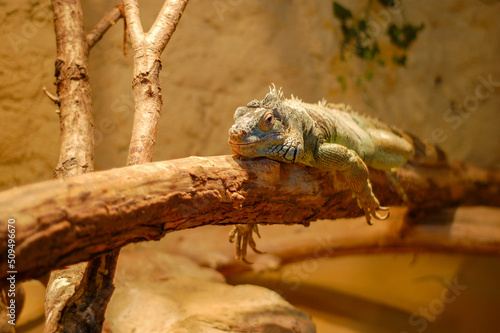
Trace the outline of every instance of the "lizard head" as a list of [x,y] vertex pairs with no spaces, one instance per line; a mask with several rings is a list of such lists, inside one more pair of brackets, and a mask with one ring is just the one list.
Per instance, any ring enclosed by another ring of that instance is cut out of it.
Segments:
[[287,162],[295,162],[296,158],[302,153],[302,145],[300,141],[294,133],[289,123],[289,118],[281,89],[277,93],[276,89],[272,89],[262,101],[256,100],[251,101],[244,107],[239,107],[236,111],[234,117],[235,123],[229,130],[229,144],[233,152],[239,155],[252,158],[257,157],[267,157],[275,160]]

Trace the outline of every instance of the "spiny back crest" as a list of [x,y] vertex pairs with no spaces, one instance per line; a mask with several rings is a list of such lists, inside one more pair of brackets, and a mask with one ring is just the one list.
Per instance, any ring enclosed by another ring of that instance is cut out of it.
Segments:
[[274,94],[282,101],[286,100],[285,99],[284,94],[282,90],[282,87],[279,88],[279,90],[277,90],[273,82],[271,86],[269,86],[270,92],[270,94]]

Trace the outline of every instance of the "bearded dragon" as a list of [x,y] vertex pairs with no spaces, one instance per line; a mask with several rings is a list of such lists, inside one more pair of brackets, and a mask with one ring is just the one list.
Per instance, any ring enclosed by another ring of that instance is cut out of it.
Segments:
[[[246,158],[266,157],[273,160],[288,163],[297,163],[327,171],[333,171],[341,173],[355,196],[360,207],[364,212],[367,223],[371,224],[372,217],[381,220],[389,218],[389,212],[383,216],[379,211],[389,211],[388,207],[381,206],[373,192],[369,177],[368,167],[386,172],[405,202],[406,195],[394,176],[396,170],[414,157],[417,150],[425,149],[426,161],[443,160],[444,154],[437,147],[424,143],[413,136],[379,121],[356,113],[346,104],[328,104],[325,100],[315,104],[306,103],[295,97],[285,98],[281,89],[278,90],[273,86],[263,100],[253,100],[246,105],[237,109],[234,116],[235,123],[229,130],[229,145],[233,152]],[[230,234],[230,242],[237,234],[237,258],[246,262],[246,248],[248,244],[255,252],[260,253],[256,248],[252,233],[258,233],[256,225],[237,225]]]

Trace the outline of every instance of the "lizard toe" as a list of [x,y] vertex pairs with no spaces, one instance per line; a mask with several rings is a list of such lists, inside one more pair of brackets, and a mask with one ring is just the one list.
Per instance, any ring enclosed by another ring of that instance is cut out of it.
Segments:
[[363,209],[365,213],[366,221],[368,225],[373,225],[373,223],[371,221],[371,214],[369,210],[370,209]]
[[[382,216],[379,212],[375,211],[373,215],[375,215],[373,216],[379,220],[385,220],[390,217],[390,212],[386,212],[388,213],[384,216]],[[382,210],[379,206],[378,210],[381,210]],[[386,210],[388,209],[384,209],[384,211]],[[387,207],[382,207],[385,208]]]

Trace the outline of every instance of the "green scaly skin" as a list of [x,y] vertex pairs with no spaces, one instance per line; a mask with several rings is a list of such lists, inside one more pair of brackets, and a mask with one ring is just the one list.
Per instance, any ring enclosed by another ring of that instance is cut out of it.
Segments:
[[[393,172],[414,156],[415,138],[380,122],[360,115],[352,111],[350,107],[342,104],[328,104],[324,101],[316,104],[305,103],[296,98],[286,99],[281,91],[273,87],[262,101],[253,100],[244,107],[239,107],[235,113],[235,124],[229,129],[229,144],[233,152],[248,158],[265,157],[281,162],[298,163],[328,171],[341,172],[358,200],[358,204],[364,211],[368,224],[371,224],[371,217],[382,220],[387,218],[390,214],[382,215],[378,211],[387,211],[388,207],[382,207],[373,193],[369,178],[368,166],[375,169]],[[250,246],[255,251],[255,243],[251,237],[252,228],[237,226],[233,233],[251,233],[242,239],[244,244],[237,244],[237,257],[246,261],[241,249],[246,249],[246,239],[251,239]]]

